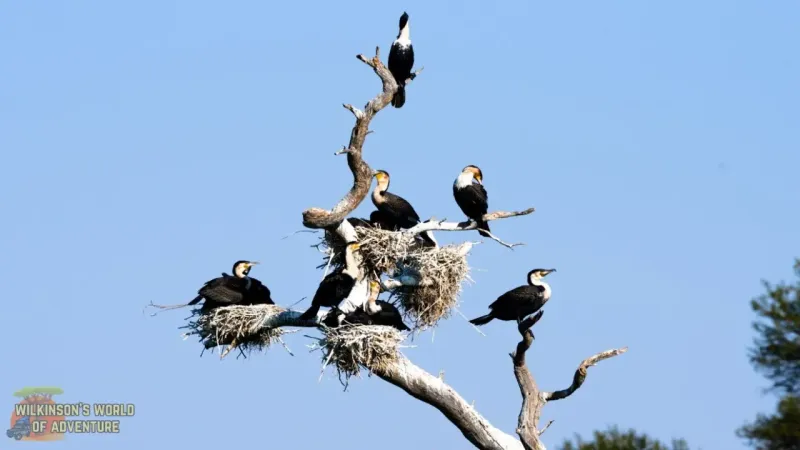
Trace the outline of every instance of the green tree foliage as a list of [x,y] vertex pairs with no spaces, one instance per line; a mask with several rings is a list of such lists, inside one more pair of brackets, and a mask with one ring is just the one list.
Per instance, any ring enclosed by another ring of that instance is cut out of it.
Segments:
[[682,439],[673,439],[670,446],[651,438],[645,434],[638,434],[632,429],[625,432],[620,431],[617,427],[612,427],[605,431],[594,431],[592,441],[584,441],[580,436],[576,436],[574,442],[570,441],[565,441],[558,450],[689,450],[688,444]]
[[26,397],[35,394],[48,394],[52,395],[63,394],[64,391],[60,388],[56,387],[26,387],[12,394],[17,397]]
[[798,279],[794,285],[780,284],[775,287],[764,281],[767,293],[751,301],[751,307],[758,317],[753,326],[758,335],[755,341],[755,346],[750,353],[750,361],[758,371],[764,374],[771,384],[769,390],[781,396],[776,413],[772,415],[758,415],[755,421],[739,429],[737,434],[758,450],[800,450],[800,260],[796,260],[794,268]]

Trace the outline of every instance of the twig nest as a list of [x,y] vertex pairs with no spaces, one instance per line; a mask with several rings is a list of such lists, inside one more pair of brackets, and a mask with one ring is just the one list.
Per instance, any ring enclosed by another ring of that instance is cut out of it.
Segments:
[[463,281],[469,276],[469,268],[465,254],[460,245],[448,245],[448,246],[412,252],[402,260],[400,273],[394,277],[399,278],[406,276],[414,278],[419,281],[416,286],[403,286],[396,289],[395,293],[398,297],[407,317],[412,321],[416,329],[424,329],[435,326],[441,319],[449,317],[452,308],[457,305]]
[[324,351],[323,362],[325,366],[333,364],[337,371],[340,379],[348,379],[352,376],[358,376],[361,366],[374,373],[391,373],[398,359],[400,343],[405,339],[405,335],[393,327],[376,325],[344,325],[339,327],[323,329],[324,337],[319,345]]
[[276,305],[249,305],[247,306],[230,306],[217,308],[206,314],[202,314],[199,309],[192,312],[196,319],[190,321],[186,327],[192,330],[188,334],[198,335],[206,348],[211,348],[221,345],[231,345],[235,342],[238,348],[245,352],[250,352],[254,350],[261,350],[277,342],[281,342],[281,336],[287,332],[279,328],[269,328],[261,326],[270,318],[276,316],[285,310],[281,307]]
[[[365,267],[368,272],[383,273],[391,273],[395,268],[396,262],[404,258],[413,251],[419,251],[422,247],[414,236],[407,233],[393,231],[370,227],[356,226],[354,229],[360,245],[359,251]],[[322,244],[329,256],[331,250],[335,253],[330,265],[334,268],[343,267],[345,263],[344,252],[345,241],[335,232],[326,231]],[[324,264],[327,265],[327,256]]]

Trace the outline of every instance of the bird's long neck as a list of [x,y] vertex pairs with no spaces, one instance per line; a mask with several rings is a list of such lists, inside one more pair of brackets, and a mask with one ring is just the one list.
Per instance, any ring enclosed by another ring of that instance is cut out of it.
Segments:
[[248,290],[251,288],[252,282],[251,278],[248,276],[244,276],[243,278],[245,281],[245,289]]
[[457,178],[455,182],[455,187],[458,189],[462,189],[471,185],[474,178],[473,174],[470,172],[465,172],[460,174]]
[[543,293],[542,294],[545,300],[549,300],[551,293],[551,289],[548,283],[541,279],[542,278],[537,278],[531,277],[530,284],[533,286],[539,287],[543,289]]
[[410,24],[406,23],[405,27],[400,30],[398,37],[396,41],[400,46],[407,47],[411,43],[410,38]]
[[348,248],[345,252],[345,268],[342,272],[350,276],[355,279],[358,273],[358,268],[353,252]]
[[385,200],[385,194],[387,191],[390,183],[383,181],[385,182],[379,182],[376,187],[373,191],[372,195],[372,199],[375,205],[382,204]]

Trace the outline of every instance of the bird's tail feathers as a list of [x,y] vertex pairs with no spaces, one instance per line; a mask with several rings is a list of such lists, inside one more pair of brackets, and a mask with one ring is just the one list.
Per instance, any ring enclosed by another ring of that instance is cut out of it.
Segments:
[[478,221],[479,234],[484,237],[490,237],[489,233],[486,233],[490,231],[490,230],[488,222],[484,221]]
[[199,295],[185,305],[193,305],[198,303],[203,297],[202,295]]
[[301,320],[310,320],[316,316],[320,308],[320,306],[312,304],[298,319]]
[[484,325],[488,323],[494,318],[492,314],[493,313],[490,313],[483,316],[478,317],[469,321],[472,324],[478,326]]
[[393,97],[391,101],[392,106],[396,108],[400,108],[404,105],[405,101],[405,86],[403,86],[398,83],[398,87],[397,91]]

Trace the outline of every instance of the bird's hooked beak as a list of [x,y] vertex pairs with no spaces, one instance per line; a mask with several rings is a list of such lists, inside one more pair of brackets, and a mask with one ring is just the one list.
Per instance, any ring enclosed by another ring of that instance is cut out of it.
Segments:
[[478,183],[482,185],[482,176],[480,174],[476,174],[475,173],[474,178]]
[[247,264],[248,269],[249,268],[253,266],[261,263],[258,261],[252,261]]
[[542,277],[549,275],[551,273],[556,272],[556,269],[554,268],[546,270],[542,273]]

